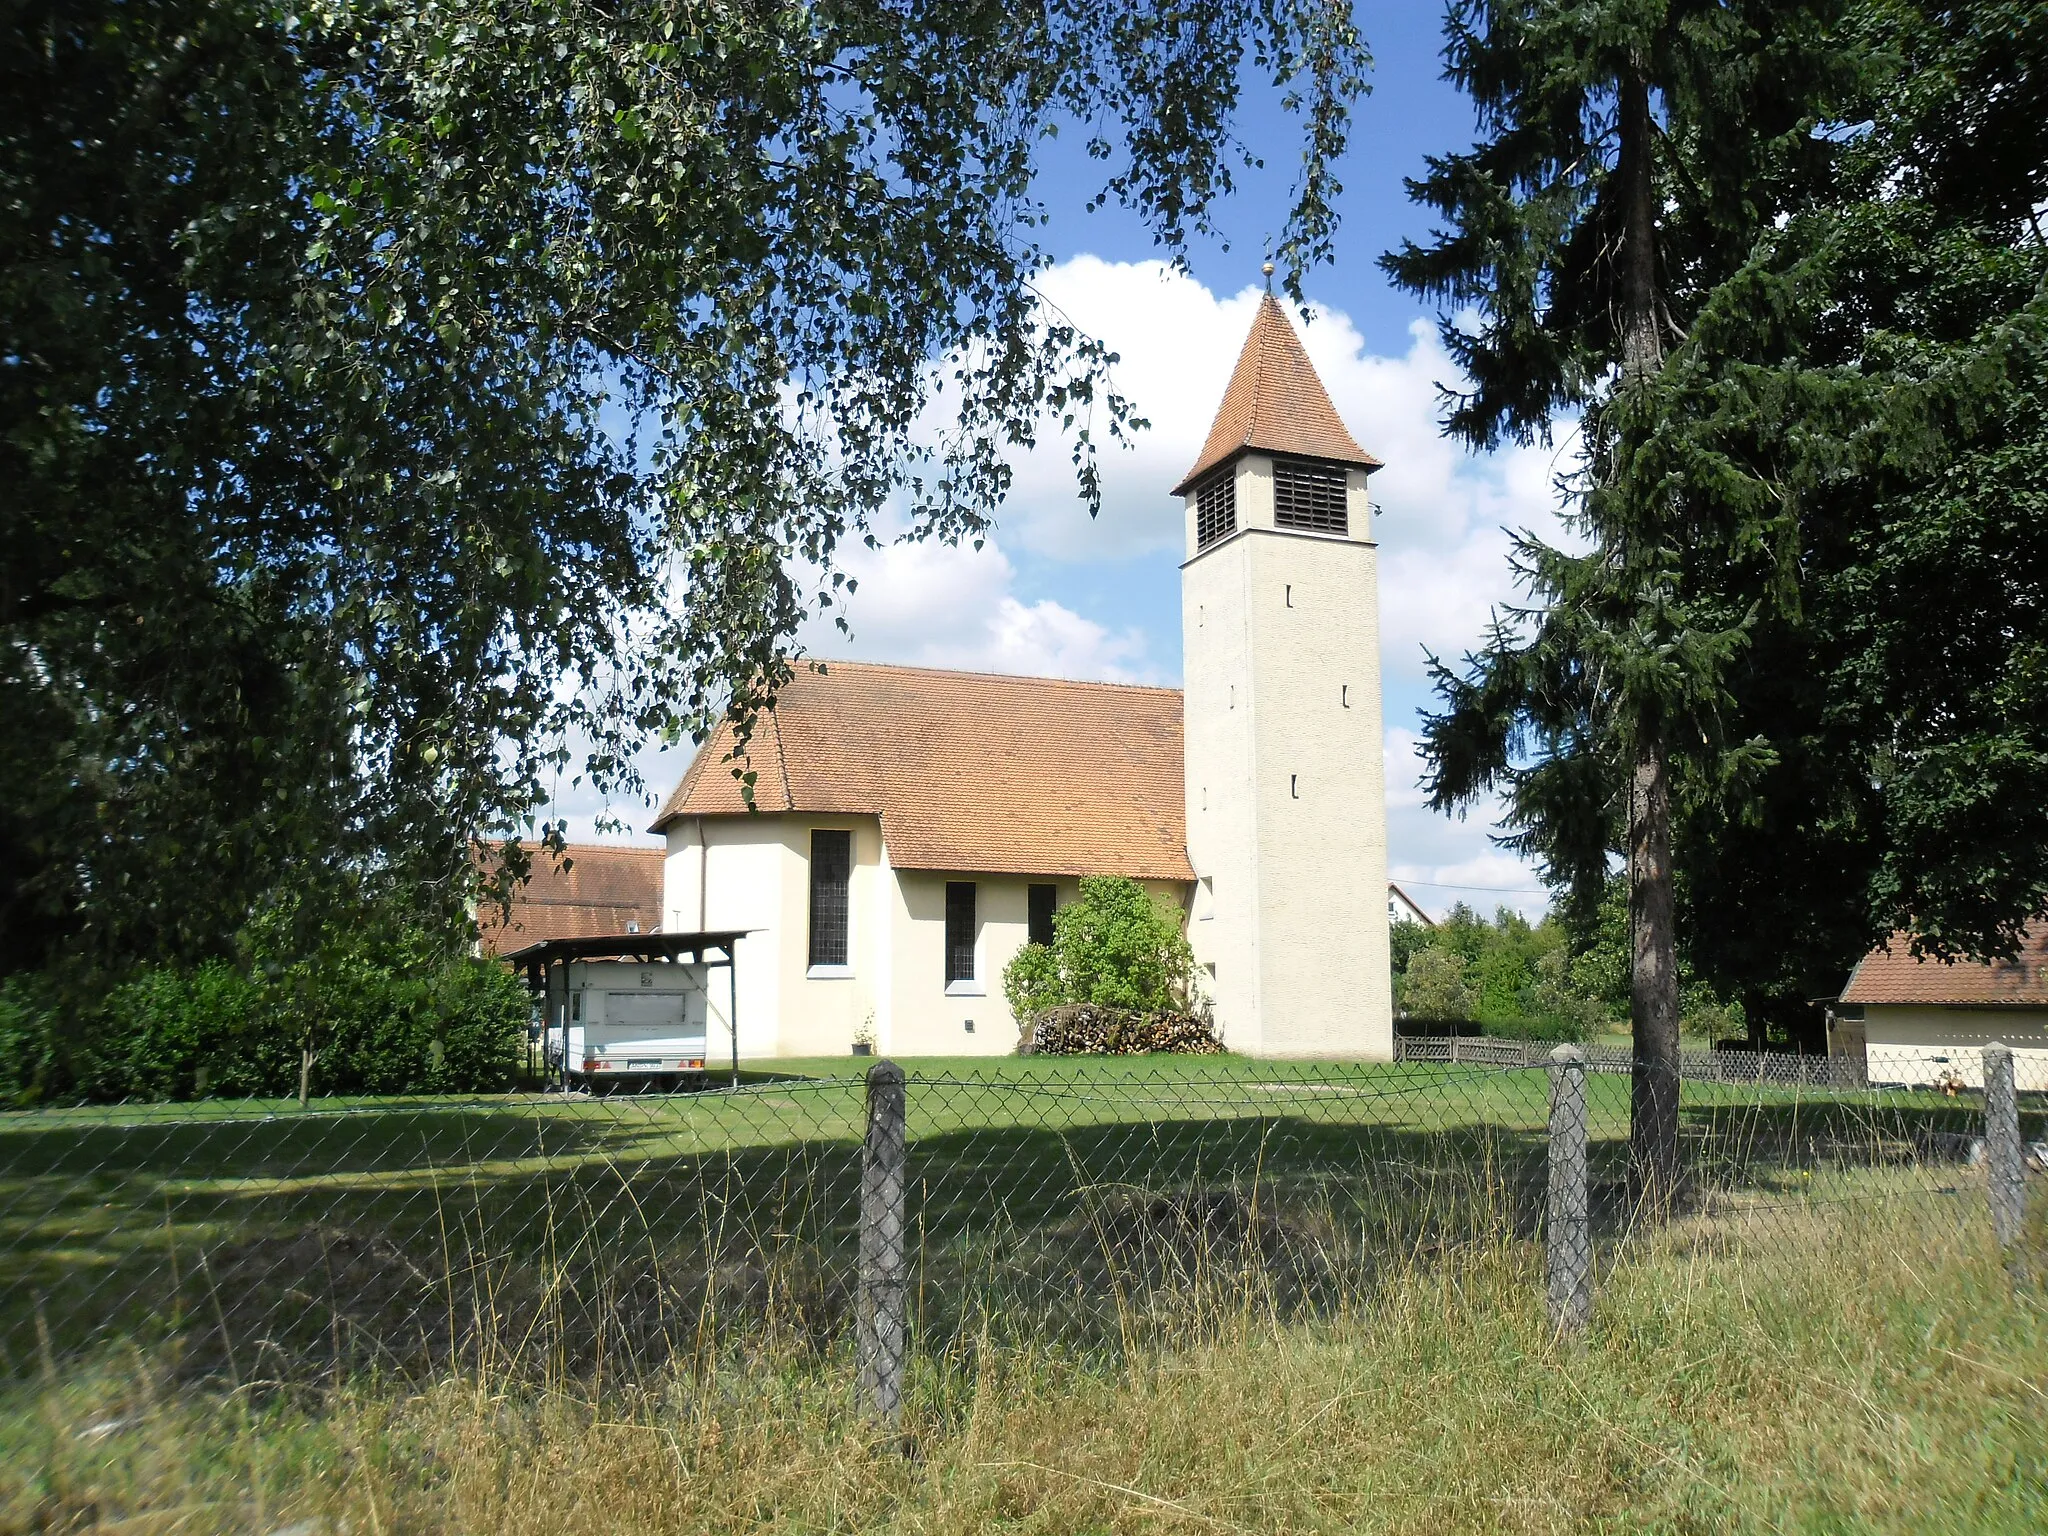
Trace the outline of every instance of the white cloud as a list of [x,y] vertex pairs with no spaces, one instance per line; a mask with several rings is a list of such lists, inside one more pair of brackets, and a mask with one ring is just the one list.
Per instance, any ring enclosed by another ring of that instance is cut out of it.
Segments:
[[1114,631],[1049,597],[1021,598],[1015,593],[1016,569],[992,537],[978,549],[935,542],[884,542],[877,550],[859,546],[845,553],[839,567],[859,584],[844,606],[852,636],[840,632],[829,618],[814,619],[799,638],[811,654],[962,669],[1126,682],[1158,680],[1158,667],[1148,659],[1147,636],[1133,625]]
[[1540,918],[1549,906],[1549,897],[1535,881],[1530,870],[1511,855],[1496,849],[1480,852],[1448,864],[1398,862],[1390,866],[1390,878],[1408,893],[1423,909],[1439,919],[1459,902],[1489,916],[1499,907],[1507,907],[1533,920]]
[[1390,874],[1426,910],[1438,916],[1460,900],[1487,914],[1502,904],[1535,918],[1549,903],[1531,867],[1491,843],[1489,834],[1496,829],[1500,806],[1492,802],[1466,818],[1447,817],[1428,808],[1424,782],[1426,768],[1418,732],[1392,724],[1385,730],[1385,791],[1389,828]]
[[1385,728],[1383,757],[1386,804],[1389,811],[1420,809],[1426,803],[1422,782],[1425,764],[1421,756],[1421,738],[1415,731],[1391,725]]
[[[1061,313],[1119,355],[1112,381],[1150,425],[1126,448],[1102,445],[1102,513],[1092,520],[1077,493],[1069,440],[1048,420],[1036,448],[1018,457],[1011,495],[999,512],[999,535],[978,552],[924,544],[846,551],[846,568],[864,583],[851,608],[854,654],[905,661],[965,657],[1006,671],[1057,669],[1079,677],[1172,677],[1176,637],[1077,614],[1057,590],[1021,595],[1005,544],[1056,568],[1144,558],[1175,562],[1183,535],[1181,505],[1169,492],[1197,457],[1260,299],[1257,285],[1224,297],[1159,261],[1116,263],[1083,254],[1049,270],[1040,287]],[[1345,314],[1313,306],[1309,324],[1291,314],[1332,400],[1363,446],[1386,464],[1372,479],[1380,546],[1381,640],[1384,679],[1395,687],[1421,685],[1425,649],[1454,661],[1481,638],[1494,607],[1514,597],[1508,562],[1512,528],[1561,538],[1553,484],[1566,450],[1510,447],[1480,456],[1442,436],[1439,386],[1458,377],[1430,322],[1416,318],[1401,356],[1377,356]],[[826,625],[805,638],[827,654],[846,649]],[[1003,604],[1012,597],[1035,617],[1029,622]]]

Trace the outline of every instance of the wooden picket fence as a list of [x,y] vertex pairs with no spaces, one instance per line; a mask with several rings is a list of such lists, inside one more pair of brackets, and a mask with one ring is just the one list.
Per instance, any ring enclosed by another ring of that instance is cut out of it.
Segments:
[[[1680,1075],[1687,1080],[1731,1084],[1830,1089],[1852,1089],[1868,1087],[1868,1069],[1863,1059],[1849,1056],[1822,1056],[1775,1052],[1717,1051],[1681,1051]],[[1508,1069],[1538,1068],[1547,1064],[1555,1043],[1479,1036],[1395,1037],[1396,1061],[1452,1063]],[[1585,1065],[1588,1072],[1627,1075],[1633,1070],[1633,1053],[1628,1047],[1584,1046]]]

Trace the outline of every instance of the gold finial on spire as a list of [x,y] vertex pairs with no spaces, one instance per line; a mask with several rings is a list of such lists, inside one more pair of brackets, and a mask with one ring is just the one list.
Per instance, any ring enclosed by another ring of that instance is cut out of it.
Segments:
[[1268,260],[1263,263],[1261,270],[1265,278],[1265,289],[1268,294],[1272,294],[1272,279],[1276,268],[1272,261]]

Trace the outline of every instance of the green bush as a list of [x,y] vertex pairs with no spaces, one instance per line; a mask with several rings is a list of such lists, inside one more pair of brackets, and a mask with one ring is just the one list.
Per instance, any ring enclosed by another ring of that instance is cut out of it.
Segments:
[[13,1102],[73,1097],[99,1101],[296,1096],[307,1049],[313,1053],[307,1087],[317,1095],[497,1091],[510,1087],[523,1058],[530,1002],[523,984],[499,963],[466,957],[422,963],[331,955],[292,966],[258,969],[214,961],[189,969],[163,967],[143,972],[96,998],[60,1003],[51,988],[17,977],[0,990],[0,1095]]
[[397,1093],[490,1091],[508,1088],[523,1056],[530,1005],[525,986],[499,963],[467,959],[425,976],[381,974],[365,964],[357,966],[344,996],[323,998],[326,1034],[314,1072],[327,1092]]
[[1055,951],[1047,945],[1028,943],[1020,950],[1005,969],[1003,980],[1004,989],[1013,1017],[1022,1029],[1039,1014],[1065,1001]]
[[19,975],[0,980],[0,1103],[36,1102],[46,1096],[53,1086],[69,1076],[56,1051],[54,1032],[47,1026],[52,1009],[49,990],[40,976]]
[[237,968],[216,960],[192,970],[156,969],[112,990],[96,1012],[77,1011],[81,1026],[76,1041],[79,1087],[93,1099],[188,1099],[207,1096],[242,1097],[275,1093],[284,1053],[275,1039],[262,985]]
[[1004,970],[1004,989],[1021,1030],[1049,1008],[1085,1004],[1142,1017],[1200,1012],[1191,952],[1177,912],[1160,906],[1134,879],[1095,875],[1079,881],[1078,899],[1055,913],[1053,946],[1026,945]]
[[1397,979],[1397,1000],[1403,1013],[1425,1019],[1474,1020],[1477,999],[1467,977],[1467,963],[1463,956],[1447,948],[1430,946],[1418,949],[1410,958],[1404,974]]

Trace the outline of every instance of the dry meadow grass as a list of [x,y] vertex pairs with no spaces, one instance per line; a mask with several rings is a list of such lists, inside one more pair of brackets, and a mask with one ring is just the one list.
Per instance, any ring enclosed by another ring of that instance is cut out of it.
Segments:
[[1540,1312],[1536,1253],[1524,1243],[1470,1251],[1384,1277],[1371,1301],[1335,1322],[1281,1325],[1250,1307],[1212,1319],[1204,1341],[1109,1366],[992,1344],[919,1365],[910,1420],[914,1450],[871,1443],[849,1412],[844,1358],[736,1358],[605,1399],[464,1376],[409,1390],[363,1382],[317,1396],[176,1389],[142,1361],[113,1362],[0,1399],[0,1532],[267,1533],[326,1536],[489,1531],[507,1536],[644,1536],[705,1532],[1242,1532],[2048,1531],[2048,1291],[2002,1266],[1974,1201],[1921,1199],[1830,1207],[1723,1230],[1693,1222],[1625,1250],[1603,1277],[1594,1331],[1582,1348],[1553,1339]]

